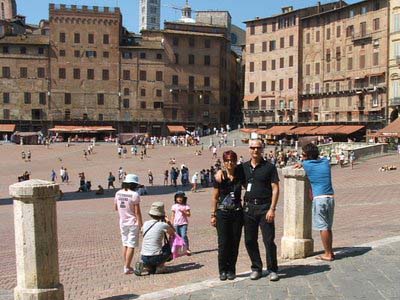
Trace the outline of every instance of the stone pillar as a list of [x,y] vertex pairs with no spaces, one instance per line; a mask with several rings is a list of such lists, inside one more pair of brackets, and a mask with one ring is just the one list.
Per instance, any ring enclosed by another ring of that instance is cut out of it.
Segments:
[[17,275],[17,285],[14,290],[14,300],[64,300],[64,291],[62,286],[59,281],[58,247],[56,205],[56,198],[59,193],[59,185],[50,182],[36,179],[15,183],[9,187],[9,192],[14,200],[14,217]]
[[295,169],[291,167],[285,167],[282,172],[284,177],[284,231],[281,243],[281,257],[287,259],[293,259],[304,258],[312,254],[314,245],[312,237],[312,231],[311,227],[312,219],[312,202],[309,195],[309,182],[303,169]]
[[233,139],[232,144],[233,147],[236,147],[236,139]]

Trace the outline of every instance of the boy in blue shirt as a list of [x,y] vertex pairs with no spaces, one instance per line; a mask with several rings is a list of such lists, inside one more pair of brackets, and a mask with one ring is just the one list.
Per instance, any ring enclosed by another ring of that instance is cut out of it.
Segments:
[[297,168],[303,167],[311,184],[313,199],[313,230],[319,230],[324,249],[324,254],[317,257],[317,259],[328,261],[333,261],[335,257],[332,248],[332,239],[333,241],[332,228],[335,202],[334,199],[334,191],[332,187],[331,174],[331,167],[328,159],[319,157],[319,151],[317,146],[311,143],[302,147],[303,163],[295,166]]

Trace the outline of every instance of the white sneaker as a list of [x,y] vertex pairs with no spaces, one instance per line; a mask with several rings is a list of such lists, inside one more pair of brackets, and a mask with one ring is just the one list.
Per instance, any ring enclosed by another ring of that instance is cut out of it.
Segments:
[[277,273],[275,272],[270,272],[269,276],[269,280],[272,281],[278,281],[279,279],[279,277]]

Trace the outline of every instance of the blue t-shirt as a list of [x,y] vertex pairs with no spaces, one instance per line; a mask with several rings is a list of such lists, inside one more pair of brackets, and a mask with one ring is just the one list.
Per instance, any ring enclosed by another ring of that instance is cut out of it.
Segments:
[[314,197],[322,195],[333,195],[334,191],[332,186],[331,175],[331,169],[329,161],[325,158],[314,160],[307,160],[303,161],[303,166],[311,184],[313,195]]

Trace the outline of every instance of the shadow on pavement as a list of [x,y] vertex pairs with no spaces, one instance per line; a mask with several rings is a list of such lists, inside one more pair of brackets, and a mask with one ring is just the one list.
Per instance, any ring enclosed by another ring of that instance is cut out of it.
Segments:
[[285,279],[300,276],[312,275],[313,274],[330,271],[331,269],[332,268],[328,265],[291,265],[293,266],[282,267],[282,269],[278,272],[281,279]]
[[98,300],[121,300],[134,299],[139,297],[138,295],[134,294],[126,294],[122,295],[114,296],[105,298],[101,298]]
[[194,263],[184,263],[176,265],[167,266],[166,268],[167,272],[165,273],[175,273],[184,271],[195,270],[202,268],[204,265],[198,263]]
[[193,251],[192,254],[192,255],[206,253],[218,251],[218,248],[213,248],[215,249],[206,249],[197,251]]
[[[363,255],[368,252],[372,250],[372,248],[370,247],[341,247],[337,248],[334,248],[335,258],[335,260],[339,260]],[[314,252],[313,255],[319,255],[325,253],[322,251],[318,251],[320,252]]]

